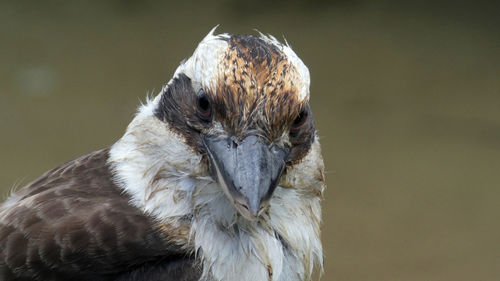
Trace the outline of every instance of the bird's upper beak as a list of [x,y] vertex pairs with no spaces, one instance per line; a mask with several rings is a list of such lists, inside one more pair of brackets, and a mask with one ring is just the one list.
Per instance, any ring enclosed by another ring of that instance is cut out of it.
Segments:
[[209,136],[203,135],[202,139],[207,150],[211,163],[212,172],[228,197],[242,216],[249,220],[255,220],[268,203],[274,190],[279,182],[289,150],[281,148],[275,145],[267,145],[265,139],[259,136],[251,135],[239,141],[235,137],[223,138],[216,136]]

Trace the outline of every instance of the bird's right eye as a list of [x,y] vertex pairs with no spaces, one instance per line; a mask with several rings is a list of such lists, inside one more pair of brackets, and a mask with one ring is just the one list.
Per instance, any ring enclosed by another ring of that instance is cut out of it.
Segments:
[[211,120],[212,110],[211,104],[209,98],[204,91],[200,90],[200,94],[198,95],[197,106],[198,111],[199,115],[204,121],[208,122]]
[[293,122],[290,128],[290,132],[293,133],[297,133],[297,131],[306,123],[309,114],[308,109],[303,109],[305,110],[302,110]]

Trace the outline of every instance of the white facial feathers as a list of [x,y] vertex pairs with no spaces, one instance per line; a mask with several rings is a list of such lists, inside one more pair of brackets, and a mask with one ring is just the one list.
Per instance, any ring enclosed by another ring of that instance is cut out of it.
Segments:
[[227,41],[220,39],[228,39],[230,35],[224,34],[214,35],[216,27],[214,27],[199,44],[191,57],[178,67],[173,77],[178,77],[178,75],[182,73],[188,76],[191,80],[196,91],[197,90],[202,87],[206,89],[209,89],[215,92],[218,79],[218,75],[219,65],[228,47]]

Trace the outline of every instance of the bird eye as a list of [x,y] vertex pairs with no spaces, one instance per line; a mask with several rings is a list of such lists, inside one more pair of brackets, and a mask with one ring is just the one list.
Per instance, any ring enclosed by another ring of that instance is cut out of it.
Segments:
[[304,109],[304,110],[301,111],[292,124],[290,128],[291,132],[296,131],[304,124],[308,117],[308,111]]
[[198,95],[197,106],[199,114],[205,121],[209,121],[209,120],[211,116],[211,106],[210,101],[207,95],[201,89],[201,93]]

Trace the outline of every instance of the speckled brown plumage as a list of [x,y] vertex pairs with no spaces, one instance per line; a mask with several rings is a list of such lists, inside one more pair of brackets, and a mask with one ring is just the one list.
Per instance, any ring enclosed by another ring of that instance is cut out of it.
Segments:
[[220,66],[221,74],[216,93],[212,93],[212,97],[215,101],[221,120],[225,120],[227,129],[232,133],[236,135],[249,129],[261,129],[263,133],[271,142],[280,137],[303,108],[309,100],[299,100],[297,93],[298,89],[294,83],[299,77],[299,73],[282,52],[274,45],[267,42],[261,38],[250,35],[233,35],[228,39],[229,47]]
[[[17,192],[17,202],[8,208],[0,207],[0,280],[187,280],[197,280],[200,269],[193,265],[193,261],[185,251],[170,241],[167,232],[161,230],[154,220],[129,203],[130,198],[115,186],[107,164],[108,150],[104,149],[78,158],[46,173],[26,187]],[[183,270],[178,270],[181,265]]]

